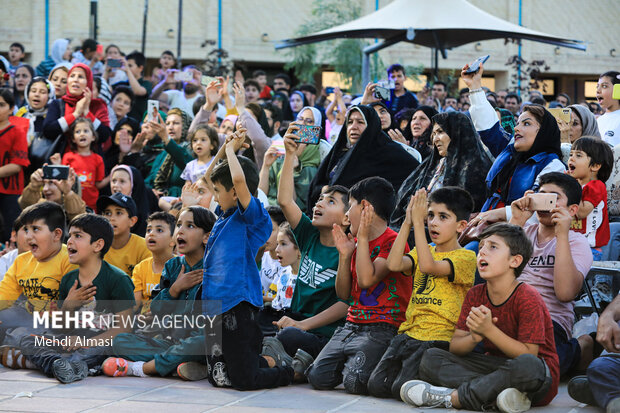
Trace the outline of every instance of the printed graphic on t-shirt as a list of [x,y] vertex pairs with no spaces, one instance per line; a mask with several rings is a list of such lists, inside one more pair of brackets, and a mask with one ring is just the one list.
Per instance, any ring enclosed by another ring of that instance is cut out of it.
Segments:
[[58,292],[60,284],[58,280],[52,277],[28,277],[30,278],[19,279],[18,283],[23,290],[24,295],[32,299],[46,301],[58,299]]
[[554,268],[555,260],[555,255],[536,255],[531,258],[529,264],[533,271],[538,271],[542,269]]
[[337,271],[333,269],[325,269],[319,264],[312,260],[306,255],[301,262],[298,279],[312,288],[317,288],[325,282],[336,276]]

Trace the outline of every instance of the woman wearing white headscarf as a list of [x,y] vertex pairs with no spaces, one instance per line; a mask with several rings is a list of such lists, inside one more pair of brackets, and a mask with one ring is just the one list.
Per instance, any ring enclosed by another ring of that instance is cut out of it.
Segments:
[[51,54],[46,57],[36,68],[36,75],[39,76],[47,77],[50,71],[56,66],[62,63],[70,64],[71,55],[70,42],[68,39],[62,38],[57,40],[52,44]]

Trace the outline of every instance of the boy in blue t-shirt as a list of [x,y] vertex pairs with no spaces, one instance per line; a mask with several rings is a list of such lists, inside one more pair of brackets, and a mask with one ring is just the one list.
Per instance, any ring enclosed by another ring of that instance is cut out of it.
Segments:
[[215,198],[219,205],[216,211],[218,218],[212,230],[206,246],[203,265],[204,273],[202,288],[203,312],[210,316],[216,316],[215,325],[220,334],[213,334],[209,328],[205,334],[209,380],[216,387],[231,386],[238,390],[251,390],[287,385],[292,382],[294,372],[290,366],[277,366],[269,369],[267,361],[259,355],[263,337],[258,321],[258,310],[263,303],[260,277],[255,261],[255,257],[259,249],[269,238],[272,228],[270,216],[254,195],[257,189],[259,177],[256,165],[247,158],[236,156],[236,152],[244,146],[246,130],[242,128],[228,138],[205,173]]

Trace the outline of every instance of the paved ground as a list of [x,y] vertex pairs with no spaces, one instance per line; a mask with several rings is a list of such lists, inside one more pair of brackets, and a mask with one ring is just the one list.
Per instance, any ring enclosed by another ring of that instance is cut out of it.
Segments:
[[[205,381],[195,382],[185,382],[176,378],[90,377],[83,381],[67,385],[45,377],[38,372],[26,370],[11,370],[0,366],[0,411],[23,412],[112,412],[117,413],[146,411],[150,413],[165,412],[233,412],[237,413],[254,412],[276,413],[293,412],[328,412],[395,413],[416,411],[401,402],[349,395],[340,390],[321,392],[313,390],[307,384],[263,391],[239,392],[228,389],[216,389]],[[577,403],[567,396],[565,383],[551,406],[532,411],[555,413],[594,413],[600,410]]]

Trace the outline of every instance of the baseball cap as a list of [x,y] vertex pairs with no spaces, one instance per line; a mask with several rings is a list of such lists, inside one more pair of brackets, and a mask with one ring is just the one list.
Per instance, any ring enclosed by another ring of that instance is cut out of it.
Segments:
[[108,206],[113,204],[123,208],[127,210],[130,217],[137,216],[137,207],[134,200],[130,197],[119,192],[109,196],[102,196],[98,198],[96,205],[98,211],[101,212]]

